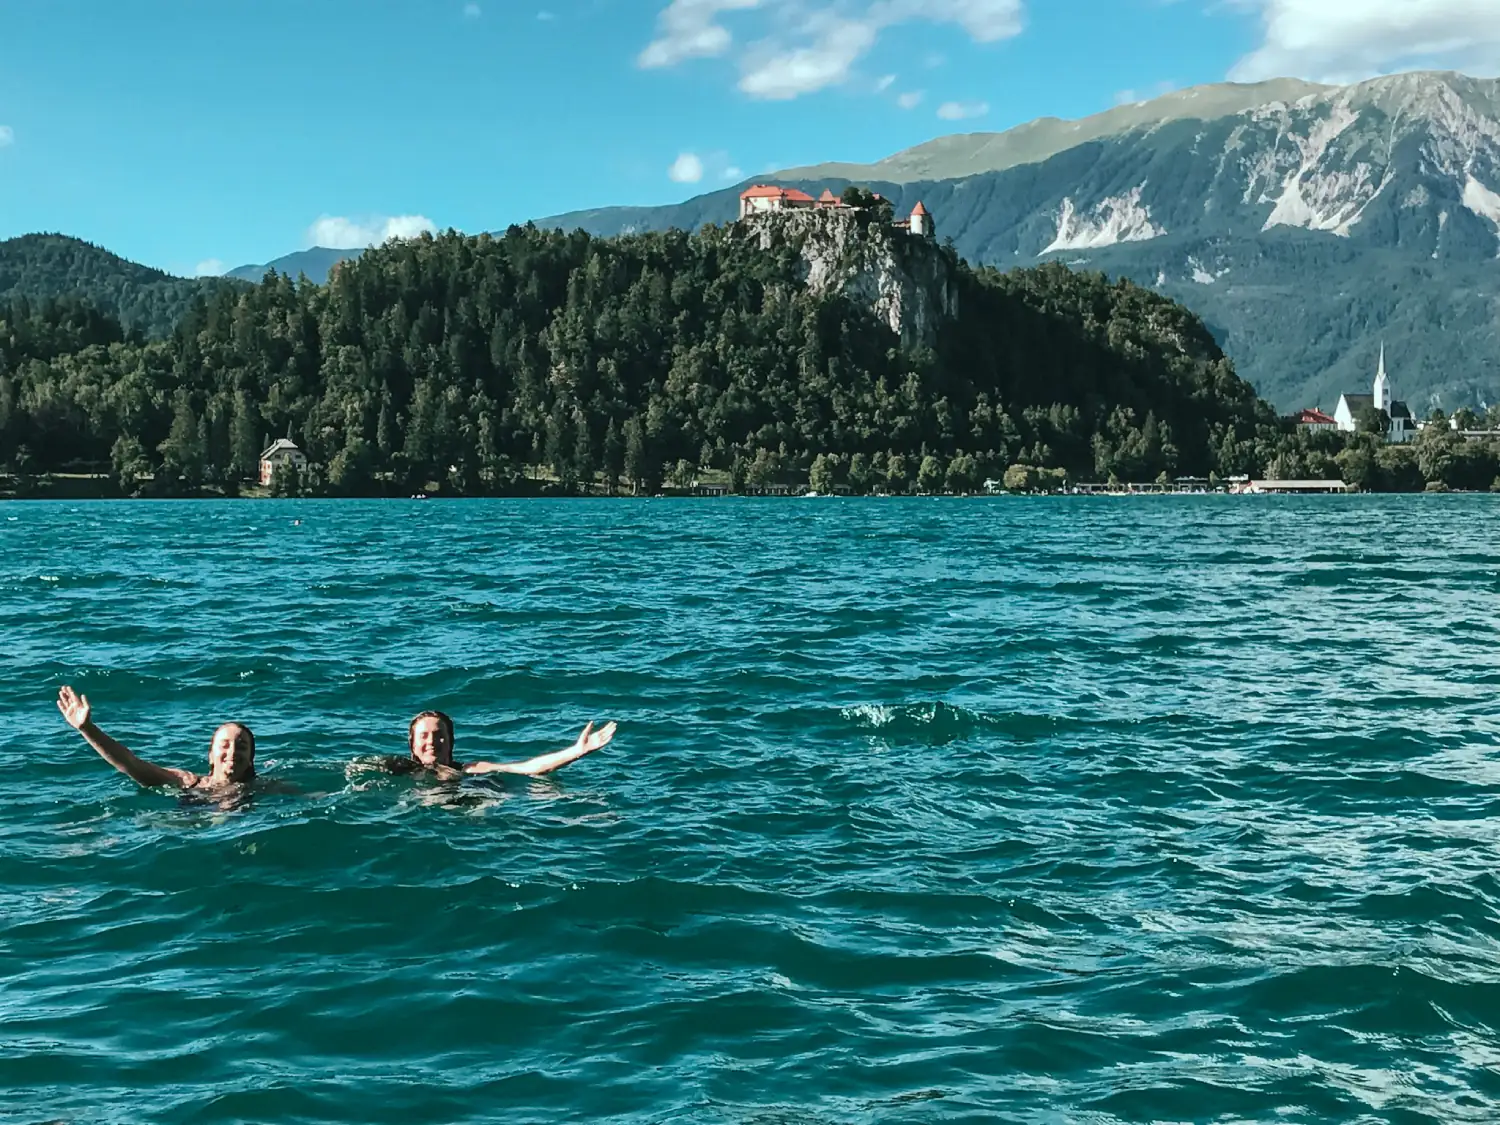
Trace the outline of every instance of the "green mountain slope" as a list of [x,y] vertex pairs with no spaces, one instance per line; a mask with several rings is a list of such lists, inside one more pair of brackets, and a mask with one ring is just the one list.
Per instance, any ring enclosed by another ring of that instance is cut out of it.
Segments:
[[166,335],[197,299],[211,297],[217,290],[240,283],[215,279],[186,280],[121,258],[93,244],[58,234],[33,234],[0,242],[0,303],[23,298],[30,301],[62,297],[80,299],[121,322],[126,330],[150,336]]

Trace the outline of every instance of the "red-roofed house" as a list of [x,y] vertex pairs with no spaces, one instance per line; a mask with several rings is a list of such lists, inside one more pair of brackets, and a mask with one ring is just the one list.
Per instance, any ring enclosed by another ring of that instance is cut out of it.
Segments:
[[1338,423],[1335,418],[1317,409],[1310,408],[1302,410],[1292,417],[1297,427],[1319,430],[1338,428]]
[[816,204],[811,196],[797,189],[770,185],[755,185],[743,192],[740,198],[740,218],[743,219],[753,214],[812,207]]

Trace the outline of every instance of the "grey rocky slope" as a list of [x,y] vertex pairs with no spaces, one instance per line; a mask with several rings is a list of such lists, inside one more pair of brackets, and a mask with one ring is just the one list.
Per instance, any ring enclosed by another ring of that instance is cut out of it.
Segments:
[[[816,191],[854,181],[870,184],[906,211],[920,198],[935,213],[938,228],[969,261],[1009,268],[1055,258],[1155,285],[1201,314],[1244,374],[1278,406],[1331,405],[1339,392],[1366,384],[1383,338],[1398,392],[1418,409],[1500,399],[1500,81],[1425,71],[1334,88],[1287,81],[1184,91],[1076,123],[1041,122],[1002,134],[943,139],[869,166],[819,166],[770,178]],[[608,209],[538,220],[541,225],[580,226],[604,235],[733,219],[738,187],[665,208]]]

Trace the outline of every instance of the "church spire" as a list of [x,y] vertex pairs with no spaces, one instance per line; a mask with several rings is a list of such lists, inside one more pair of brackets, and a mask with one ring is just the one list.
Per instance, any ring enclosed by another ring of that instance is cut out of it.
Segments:
[[1378,368],[1373,387],[1373,404],[1377,410],[1384,410],[1388,416],[1391,410],[1393,397],[1385,364],[1385,347],[1382,340]]

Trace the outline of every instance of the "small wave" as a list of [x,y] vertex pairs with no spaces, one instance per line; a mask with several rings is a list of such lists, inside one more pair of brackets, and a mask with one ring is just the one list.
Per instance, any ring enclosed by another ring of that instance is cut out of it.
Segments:
[[902,704],[861,704],[844,706],[838,713],[842,721],[879,735],[885,740],[953,741],[978,733],[1002,734],[1022,742],[1085,731],[1111,733],[1158,726],[1168,729],[1192,723],[1191,717],[1173,713],[1134,717],[1082,717],[1063,714],[1014,711],[990,712],[943,701],[927,701]]

